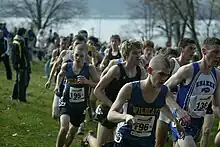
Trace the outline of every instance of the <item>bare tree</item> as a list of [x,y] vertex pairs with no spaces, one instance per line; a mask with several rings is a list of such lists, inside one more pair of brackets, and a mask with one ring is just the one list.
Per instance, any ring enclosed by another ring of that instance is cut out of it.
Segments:
[[[218,17],[220,13],[219,14],[220,10],[219,12],[220,6],[220,2],[217,0],[208,0],[202,3],[200,2],[202,1],[196,0],[196,2],[198,10],[198,19],[203,21],[204,25],[205,23],[206,31],[206,37],[209,37],[210,35],[210,29],[212,25],[213,20],[216,19],[217,15]],[[209,11],[204,11],[204,10],[208,10]]]
[[1,8],[5,8],[0,10],[1,15],[4,17],[16,17],[29,18],[33,23],[37,29],[44,28],[45,28],[51,25],[51,24],[59,22],[59,23],[63,23],[68,21],[74,17],[78,16],[79,15],[85,14],[86,10],[86,5],[85,0],[2,0],[1,7]]
[[133,26],[134,30],[133,30],[135,34],[141,34],[141,37],[145,39],[152,39],[154,36],[154,30],[156,22],[155,16],[155,12],[153,6],[153,5],[145,3],[145,1],[141,0],[137,1],[135,1],[128,3],[127,2],[129,13],[130,13],[131,25]]
[[166,36],[167,40],[167,41],[172,42],[173,32],[173,26],[175,22],[175,11],[172,10],[169,0],[145,0],[145,3],[151,3],[153,5],[155,13],[156,13],[156,19],[158,20],[156,25],[159,30],[160,31],[162,35]]
[[154,11],[156,15],[157,22],[156,26],[157,30],[161,33],[159,34],[162,35],[166,37],[168,42],[172,42],[173,38],[175,41],[176,46],[178,43],[183,37],[185,33],[186,23],[186,21],[181,21],[180,17],[179,16],[176,12],[175,9],[170,1],[171,0],[145,0],[145,3],[153,5]]
[[197,48],[197,52],[200,57],[201,57],[201,53],[199,41],[197,35],[195,24],[196,15],[195,14],[196,12],[194,0],[183,0],[185,1],[179,0],[170,0],[176,11],[179,15],[181,19],[185,22],[187,22],[186,25],[189,29],[191,33],[193,39],[195,40]]

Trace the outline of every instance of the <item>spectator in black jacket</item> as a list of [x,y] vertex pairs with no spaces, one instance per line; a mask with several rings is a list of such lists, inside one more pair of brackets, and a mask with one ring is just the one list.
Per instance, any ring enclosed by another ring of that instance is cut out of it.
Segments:
[[0,62],[3,61],[6,71],[6,75],[8,80],[12,80],[12,73],[9,60],[10,51],[9,50],[10,47],[9,47],[7,38],[4,37],[4,33],[3,30],[0,30]]
[[27,48],[25,46],[25,40],[24,38],[26,31],[24,28],[20,28],[19,30],[18,28],[17,34],[14,38],[12,45],[12,60],[13,68],[15,69],[16,73],[16,80],[13,91],[12,99],[17,99],[17,98],[22,102],[27,102],[26,97],[26,89],[28,84],[29,78],[30,68],[30,64],[28,52]]

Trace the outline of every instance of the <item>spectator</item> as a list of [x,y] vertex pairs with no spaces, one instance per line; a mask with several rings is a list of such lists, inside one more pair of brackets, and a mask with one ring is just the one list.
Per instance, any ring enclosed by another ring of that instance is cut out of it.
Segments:
[[4,33],[1,29],[0,31],[0,62],[3,61],[6,71],[6,76],[8,80],[12,80],[12,73],[9,60],[10,50],[9,52],[10,47],[9,46],[8,40],[5,36],[4,38]]
[[41,61],[43,58],[45,54],[46,40],[45,36],[44,35],[44,30],[42,29],[40,29],[38,34],[37,37],[36,46],[38,49],[38,59]]
[[27,102],[26,97],[26,89],[28,85],[28,78],[27,74],[31,72],[27,49],[25,47],[25,42],[24,38],[26,31],[24,28],[20,28],[19,30],[18,28],[17,34],[14,38],[12,46],[12,61],[13,67],[16,72],[16,80],[13,91],[12,99],[18,99],[22,102]]

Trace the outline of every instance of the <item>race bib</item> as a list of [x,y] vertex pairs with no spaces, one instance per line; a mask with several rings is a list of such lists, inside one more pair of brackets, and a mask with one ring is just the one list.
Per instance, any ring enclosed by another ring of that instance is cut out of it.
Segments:
[[66,105],[66,102],[64,102],[64,98],[62,96],[59,100],[58,106],[59,105],[61,107]]
[[155,116],[144,116],[136,115],[135,118],[135,122],[136,122],[133,126],[132,124],[132,128],[131,135],[139,137],[146,137],[151,135],[152,131],[155,121]]
[[85,101],[85,97],[84,93],[85,95],[84,88],[85,87],[80,88],[72,87],[70,87],[69,96],[69,102],[73,103],[77,102],[75,103],[80,102],[84,102]]
[[197,96],[191,96],[190,99],[189,106],[189,110],[194,113],[198,116],[199,116],[203,117],[205,114],[208,106],[211,101],[211,96],[213,95],[201,95]]

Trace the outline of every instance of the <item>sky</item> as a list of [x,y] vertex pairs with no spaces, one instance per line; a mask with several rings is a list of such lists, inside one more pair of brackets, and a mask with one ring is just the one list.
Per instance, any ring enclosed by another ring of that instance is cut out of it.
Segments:
[[[62,35],[69,35],[70,33],[77,34],[78,30],[84,29],[88,31],[90,35],[93,35],[97,37],[101,38],[101,41],[109,41],[110,36],[113,34],[118,34],[122,36],[125,35],[123,26],[133,23],[132,20],[126,19],[108,19],[108,17],[113,16],[118,16],[118,17],[127,15],[128,11],[129,11],[128,8],[127,3],[130,1],[135,1],[133,0],[110,0],[112,1],[106,0],[88,0],[88,11],[90,16],[99,15],[101,15],[103,19],[78,19],[74,21],[71,23],[63,24],[62,26],[58,26],[54,28],[51,29],[55,30]],[[14,26],[19,26],[17,27],[25,26],[27,21],[27,20],[15,18],[6,18],[8,19],[4,19],[7,23],[9,29],[13,29]],[[162,36],[158,36],[158,37],[153,39],[154,42],[159,45],[164,45],[166,41],[164,37]],[[142,39],[139,36],[135,35],[133,37],[138,40]],[[198,25],[199,29],[204,30],[204,28],[201,29],[201,25]]]

